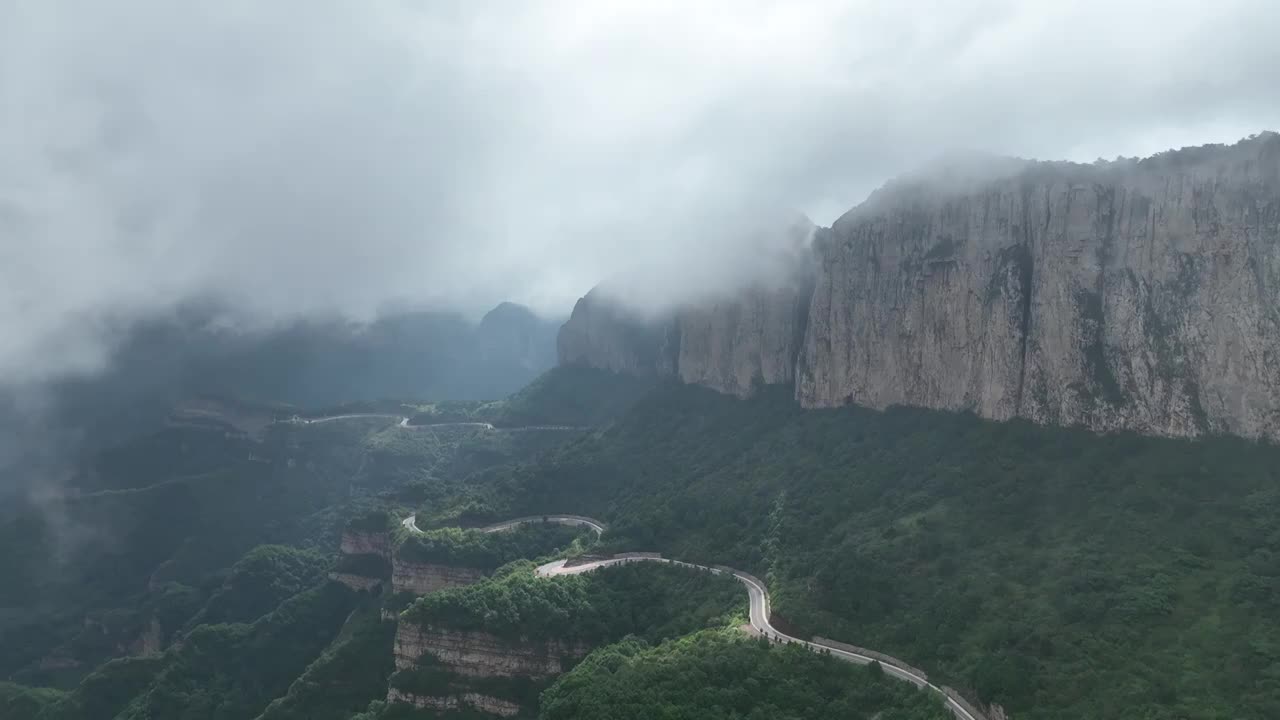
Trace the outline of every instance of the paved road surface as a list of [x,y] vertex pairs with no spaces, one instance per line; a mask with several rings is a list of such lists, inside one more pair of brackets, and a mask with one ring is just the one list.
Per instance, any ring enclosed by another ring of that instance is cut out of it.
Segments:
[[582,431],[588,428],[578,426],[560,425],[535,425],[499,428],[490,423],[477,421],[410,424],[410,418],[399,414],[367,413],[354,413],[316,418],[299,418],[293,422],[305,424],[316,424],[348,419],[370,419],[374,418],[397,419],[399,427],[407,429],[424,429],[454,427],[475,427],[490,431],[500,430],[510,432],[547,431]]
[[[709,567],[656,556],[630,555],[567,565],[565,558],[539,566],[535,572],[538,577],[547,577],[587,573],[604,567],[641,561],[658,562],[709,571],[715,574],[730,574],[747,588],[749,600],[749,620],[753,629],[772,642],[797,643],[812,650],[829,652],[833,657],[863,665],[873,662],[875,658],[822,644],[803,640],[782,633],[770,624],[770,602],[767,590],[762,583],[749,574],[726,567]],[[943,698],[947,708],[960,720],[980,720],[962,705],[951,698],[939,687],[912,671],[882,661],[881,666],[886,674],[933,691]],[[599,535],[607,529],[603,522],[580,516],[564,515],[548,515],[518,518],[482,528],[483,532],[493,532],[509,529],[520,524],[543,521],[590,527]],[[421,532],[416,525],[416,516],[410,516],[401,523],[413,532]]]
[[[492,533],[510,529],[522,524],[538,522],[549,522],[563,525],[588,527],[595,532],[597,536],[602,534],[605,530],[604,524],[590,518],[568,515],[541,515],[518,518],[491,525],[478,528],[481,532]],[[411,531],[420,533],[424,532],[416,526],[416,515],[411,515],[402,521],[402,526]]]
[[361,418],[379,418],[398,419],[403,416],[396,414],[362,413],[348,414],[307,419],[302,417],[301,422],[305,424],[316,424],[329,422],[339,420]]

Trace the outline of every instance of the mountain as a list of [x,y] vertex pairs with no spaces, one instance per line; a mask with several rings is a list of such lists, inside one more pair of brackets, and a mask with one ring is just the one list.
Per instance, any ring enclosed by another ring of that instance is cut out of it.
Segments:
[[777,287],[748,286],[735,295],[691,303],[654,320],[638,320],[599,287],[580,301],[559,335],[560,363],[670,376],[732,394],[747,395],[755,383],[795,385],[795,400],[805,407],[904,405],[962,411],[993,419],[1026,418],[1039,423],[1170,436],[1225,434],[1280,440],[1280,135],[1265,132],[1230,146],[1212,145],[1089,165],[974,157],[952,158],[888,184],[812,238],[807,262],[792,262]]

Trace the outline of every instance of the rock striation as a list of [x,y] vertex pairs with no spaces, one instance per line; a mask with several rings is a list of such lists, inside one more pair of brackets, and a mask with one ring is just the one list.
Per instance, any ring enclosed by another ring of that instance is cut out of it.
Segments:
[[348,529],[341,536],[340,552],[345,555],[374,555],[389,559],[391,555],[391,541],[390,534],[386,532],[362,532]]
[[488,573],[478,569],[408,561],[396,555],[392,564],[392,593],[408,592],[417,595],[423,595],[442,589],[471,585],[486,577]]
[[805,219],[792,223],[782,234],[781,246],[761,251],[771,271],[766,277],[760,275],[740,288],[706,291],[697,301],[680,304],[654,316],[640,316],[632,312],[600,286],[579,301],[559,336],[559,362],[563,365],[581,365],[630,374],[677,378],[686,383],[703,385],[725,393],[748,396],[758,384],[792,383],[805,329],[815,270],[809,244],[814,226]]
[[562,365],[580,365],[640,376],[669,376],[674,374],[677,362],[679,335],[670,317],[646,318],[632,312],[601,287],[597,287],[576,303],[570,318],[560,329],[557,339],[558,362]]
[[[561,332],[561,363],[656,373],[743,396],[754,382],[794,383],[797,401],[805,407],[906,405],[968,411],[997,420],[1021,417],[1040,423],[1173,436],[1221,433],[1280,441],[1280,135],[1265,133],[1228,146],[1189,148],[1146,158],[1088,165],[979,158],[953,159],[887,185],[812,239],[813,282],[794,293],[745,291],[734,297],[680,309],[648,335],[612,323],[621,310],[600,311],[592,294],[583,299]],[[671,363],[641,361],[657,352]]]
[[591,648],[583,644],[556,641],[512,643],[485,632],[467,632],[416,624],[402,620],[398,626],[394,646],[396,669],[402,670],[414,667],[421,656],[431,655],[448,667],[449,671],[462,677],[519,677],[542,679],[554,677],[569,669],[566,664],[586,656]]
[[474,692],[465,692],[444,696],[423,696],[392,687],[388,689],[387,702],[408,704],[419,708],[437,711],[445,711],[463,709],[471,709],[495,715],[506,717],[517,715],[521,709],[519,705],[509,701]]

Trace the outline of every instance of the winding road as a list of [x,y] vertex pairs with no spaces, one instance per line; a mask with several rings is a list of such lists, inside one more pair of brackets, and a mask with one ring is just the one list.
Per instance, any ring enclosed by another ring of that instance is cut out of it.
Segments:
[[519,432],[538,431],[579,431],[589,429],[581,426],[561,425],[533,425],[510,427],[498,427],[488,422],[474,421],[410,424],[410,417],[398,414],[368,413],[353,413],[315,418],[305,418],[297,417],[286,422],[291,422],[309,425],[349,419],[391,419],[398,420],[397,427],[413,430],[424,429],[458,427],[473,427],[491,431]]
[[[658,562],[707,571],[716,574],[729,574],[742,583],[748,591],[750,625],[757,633],[774,643],[795,643],[818,652],[828,652],[833,657],[863,665],[879,660],[885,673],[923,688],[927,688],[942,697],[947,708],[959,720],[985,720],[921,674],[879,659],[822,643],[804,640],[785,634],[771,625],[769,618],[771,612],[769,594],[763,582],[746,573],[723,566],[712,567],[665,558],[655,553],[627,553],[622,555],[574,563],[566,559],[552,561],[536,568],[535,573],[538,577],[549,577],[587,573],[610,566],[642,561]],[[518,518],[479,528],[483,532],[496,532],[510,529],[522,524],[534,522],[551,522],[566,525],[588,527],[598,536],[604,533],[608,526],[597,520],[577,515],[539,515]],[[401,523],[406,528],[415,532],[423,532],[416,526],[416,515],[411,515]]]

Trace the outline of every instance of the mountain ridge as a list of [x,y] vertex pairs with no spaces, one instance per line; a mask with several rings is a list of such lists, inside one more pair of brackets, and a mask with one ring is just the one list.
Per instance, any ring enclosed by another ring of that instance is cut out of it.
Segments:
[[1134,430],[1145,434],[1185,437],[1222,433],[1280,441],[1280,148],[1280,135],[1268,131],[1231,145],[1210,145],[1094,164],[964,158],[889,182],[831,225],[814,233],[808,257],[784,269],[784,291],[753,284],[730,296],[687,304],[654,321],[639,320],[597,288],[580,301],[558,337],[559,363],[669,377],[745,397],[756,384],[796,383],[795,400],[804,407],[906,405],[975,413],[998,421],[1020,416],[1046,425],[1081,425],[1097,431]]

